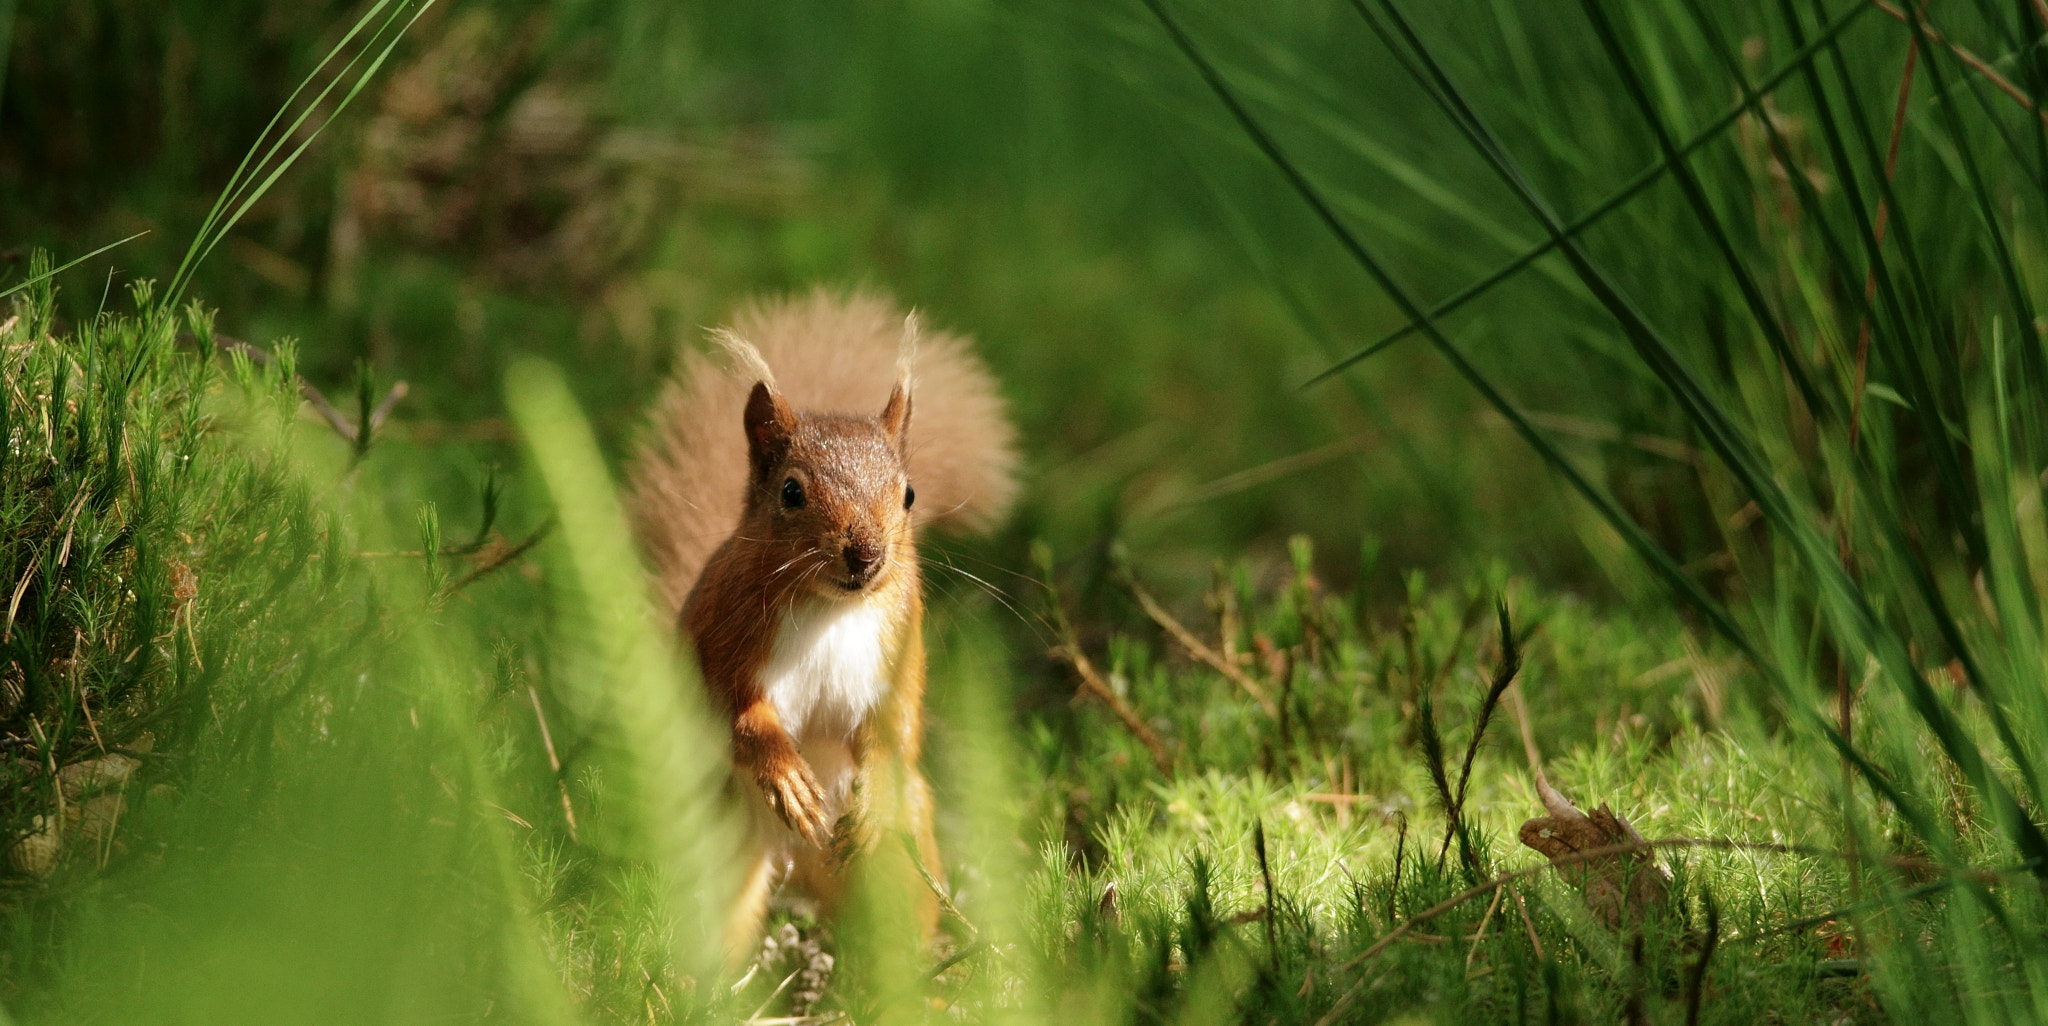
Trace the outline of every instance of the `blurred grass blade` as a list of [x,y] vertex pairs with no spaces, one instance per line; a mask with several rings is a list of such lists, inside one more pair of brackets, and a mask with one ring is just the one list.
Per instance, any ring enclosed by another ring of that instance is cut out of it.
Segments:
[[[1574,241],[1563,237],[1557,218],[1523,178],[1503,148],[1469,106],[1391,0],[1380,3],[1420,65],[1448,115],[1501,176],[1545,224],[1588,285],[1610,311],[1646,363],[1666,383],[1686,413],[1812,575],[1827,613],[1851,650],[1873,652],[1889,676],[1904,689],[1916,713],[1969,780],[1986,794],[1997,822],[2016,831],[2013,839],[2036,873],[2048,879],[2048,836],[2031,816],[2026,815],[2001,776],[1995,773],[1970,735],[1917,668],[1903,639],[1885,628],[1863,591],[1850,579],[1832,549],[1759,458],[1753,443],[1686,367],[1671,346]],[[2039,773],[2018,743],[2003,709],[1993,702],[1986,709],[2010,753],[2021,761],[2021,772],[2037,808],[2043,796]],[[1797,697],[1780,671],[1769,676],[1790,700]],[[1924,566],[1900,550],[1908,570],[1924,575]]]
[[[2026,348],[2036,350],[2042,345],[2042,337],[2010,243],[1999,221],[1998,204],[1991,194],[1970,143],[1968,134],[1954,103],[1936,103],[1943,127],[1956,151],[1964,172],[1965,184],[1975,203],[1993,260],[2005,287],[2006,297],[2016,320],[2016,328]],[[1935,94],[1942,96],[1952,95],[1942,65],[1949,55],[1947,50],[1936,46],[1931,42],[1921,6],[1909,5],[1911,29],[1926,57],[1926,65]]]
[[[1964,460],[1950,434],[1949,402],[1944,401],[1911,339],[1914,326],[1899,295],[1857,174],[1841,135],[1836,114],[1816,70],[1805,71],[1806,85],[1815,105],[1816,116],[1865,250],[1869,275],[1890,318],[1871,317],[1872,334],[1878,352],[1907,391],[1912,414],[1922,422],[1943,488],[1963,503],[1975,504],[1963,467]],[[1874,164],[1871,174],[1884,196],[1891,196],[1889,177],[1868,140],[1868,125],[1852,110],[1848,118],[1865,140],[1866,162]],[[1980,564],[1987,556],[1980,528],[1967,518],[1960,526],[1974,559]],[[1804,37],[1792,0],[1779,0],[1782,16],[1795,41]],[[1901,244],[1910,247],[1910,229],[1903,211],[1893,202]],[[1840,52],[1831,49],[1840,72]],[[1938,340],[1940,331],[1930,332]]]
[[[1429,309],[1431,319],[1440,319],[1493,289],[1557,248],[1557,239],[1547,239]],[[1566,237],[1574,237],[1622,207],[1660,180],[1670,163],[1662,157],[1567,226]],[[1858,4],[1829,24],[1815,40],[1802,46],[1794,56],[1762,80],[1756,91],[1765,96],[1801,70],[1823,46],[1831,44],[1870,7]],[[1305,389],[1320,383],[1421,329],[1413,321],[1325,368],[1300,386]],[[1748,104],[1738,104],[1678,147],[1679,156],[1688,157],[1707,146],[1740,121],[1750,110]]]
[[1713,627],[1760,667],[1769,668],[1771,663],[1719,603],[1712,598],[1607,495],[1593,485],[1475,364],[1451,343],[1432,318],[1332,210],[1321,195],[1241,102],[1160,0],[1144,1],[1227,109],[1344,248],[1450,363],[1544,460],[1584,497],[1684,602],[1705,616]]
[[[1608,57],[1645,122],[1650,126],[1667,168],[1731,273],[1756,325],[1763,334],[1809,407],[1825,420],[1839,416],[1837,395],[1822,392],[1801,355],[1793,347],[1778,313],[1771,308],[1755,278],[1737,251],[1720,217],[1647,90],[1633,62],[1629,60],[1600,0],[1581,0]],[[1560,232],[1560,245],[1570,238],[1568,232]]]
[[[1264,282],[1280,296],[1300,329],[1318,344],[1326,357],[1335,357],[1341,349],[1328,324],[1316,314],[1294,277],[1283,273],[1273,253],[1239,205],[1203,167],[1190,160],[1186,162],[1222,215],[1229,231]],[[1384,434],[1405,470],[1428,496],[1451,537],[1461,536],[1467,517],[1451,484],[1421,456],[1407,432],[1398,429],[1383,399],[1371,385],[1354,374],[1344,379],[1355,400]]]
[[610,747],[611,803],[626,809],[622,841],[657,866],[669,888],[675,964],[702,983],[716,977],[722,956],[722,917],[738,882],[733,872],[737,841],[723,803],[727,774],[726,741],[711,721],[693,672],[676,654],[671,634],[654,614],[648,582],[596,442],[559,369],[531,358],[514,363],[507,371],[507,403],[557,511],[568,579],[566,664],[557,678],[565,703],[601,730]]

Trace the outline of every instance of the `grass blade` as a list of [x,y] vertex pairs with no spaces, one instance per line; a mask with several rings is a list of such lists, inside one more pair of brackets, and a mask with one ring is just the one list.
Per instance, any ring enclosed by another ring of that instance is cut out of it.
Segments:
[[[1439,319],[1486,293],[1558,248],[1556,239],[1548,239],[1429,309],[1431,319]],[[1575,237],[1625,205],[1661,179],[1669,164],[1661,158],[1567,226],[1566,237]],[[1813,41],[1801,47],[1793,57],[1758,84],[1757,95],[1768,95],[1792,76],[1824,46],[1834,41],[1869,8],[1857,4],[1835,21]],[[1347,356],[1312,377],[1300,387],[1308,389],[1421,330],[1414,321]],[[1679,155],[1689,157],[1717,139],[1753,108],[1746,102],[1726,112],[1678,148]]]
[[1,298],[34,286],[40,282],[53,278],[64,271],[148,233],[143,231],[101,247],[74,259],[62,265],[31,276],[16,284],[0,291]]

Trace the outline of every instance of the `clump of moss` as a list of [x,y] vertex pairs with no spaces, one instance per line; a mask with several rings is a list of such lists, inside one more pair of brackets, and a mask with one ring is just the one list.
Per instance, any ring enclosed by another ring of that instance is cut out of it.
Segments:
[[[286,478],[249,445],[217,431],[222,418],[262,393],[288,396],[289,358],[266,371],[212,359],[209,321],[197,305],[179,313],[157,303],[148,282],[131,288],[135,313],[108,313],[68,327],[57,323],[46,260],[39,255],[28,287],[14,292],[0,315],[0,634],[0,875],[39,879],[82,857],[101,864],[121,849],[118,822],[148,786],[165,784],[157,765],[178,762],[181,743],[218,713],[222,681],[247,677],[230,671],[246,656],[249,628],[306,567],[319,533]],[[196,352],[178,341],[206,341]]]

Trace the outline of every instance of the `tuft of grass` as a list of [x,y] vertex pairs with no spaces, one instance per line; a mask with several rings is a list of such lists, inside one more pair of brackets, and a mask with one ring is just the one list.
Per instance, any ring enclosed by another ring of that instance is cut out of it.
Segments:
[[[0,738],[9,750],[0,763],[0,833],[12,873],[31,880],[51,877],[70,866],[103,866],[116,852],[114,828],[168,749],[191,745],[212,732],[203,709],[229,698],[215,687],[246,654],[219,622],[227,616],[254,630],[276,625],[280,593],[302,586],[299,575],[283,566],[317,552],[319,525],[294,507],[296,490],[278,471],[222,442],[217,433],[237,416],[219,403],[222,388],[273,389],[279,378],[238,367],[239,383],[203,359],[173,351],[181,327],[208,334],[209,319],[196,306],[180,314],[159,303],[147,282],[132,289],[139,316],[105,316],[63,335],[54,329],[50,261],[40,252],[31,260],[29,281],[0,318],[0,431],[8,445],[0,466],[0,572],[7,580],[0,631]],[[249,562],[279,564],[269,575],[244,570]]]
[[[1866,788],[1903,819],[1913,846],[1956,872],[2015,866],[2032,875],[2048,869],[2034,742],[2048,724],[2034,679],[2040,674],[2037,559],[2020,539],[2012,481],[2035,481],[2043,453],[2040,418],[2003,398],[2037,375],[2039,273],[2016,258],[2011,239],[2040,232],[2035,146],[2041,129],[2033,100],[1971,108],[1955,100],[1988,72],[1962,59],[1956,35],[1982,36],[2000,23],[1954,11],[1938,45],[1922,10],[1815,45],[1813,33],[1844,22],[1822,2],[1803,13],[1790,1],[1734,17],[1684,4],[1616,9],[1588,0],[1574,29],[1595,60],[1551,63],[1545,90],[1515,92],[1473,72],[1468,55],[1531,30],[1504,10],[1481,36],[1411,16],[1392,0],[1351,4],[1359,20],[1477,161],[1466,190],[1490,190],[1539,227],[1569,272],[1571,289],[1538,314],[1557,331],[1618,339],[1626,348],[1612,355],[1658,387],[1628,392],[1613,412],[1623,418],[1676,420],[1713,458],[1698,469],[1702,518],[1751,509],[1757,535],[1711,530],[1735,578],[1710,590],[1610,489],[1598,486],[1456,345],[1269,125],[1264,115],[1161,1],[1147,5],[1243,131],[1404,314],[1681,601],[1747,657],[1798,737],[1834,748],[1853,777],[1835,798],[1834,830],[1858,852],[1883,847],[1858,796]],[[1925,988],[1930,965],[2031,995],[2030,901],[1976,888],[1957,898],[1998,925],[1995,941],[1946,929],[1932,949],[1901,938],[1908,897],[1885,885],[1886,902],[1859,922],[1882,936],[1888,1007],[1946,1021],[2002,1021],[2013,1010]],[[1603,142],[1619,157],[1648,138],[1680,203],[1641,198],[1633,235],[1592,238],[1561,212],[1545,163],[1585,164]],[[1693,82],[1725,89],[1733,77],[1761,152],[1734,140],[1694,151],[1682,123],[1703,120]],[[1721,36],[1730,19],[1757,35],[1745,46],[1790,48],[1803,97],[1782,85],[1756,88]],[[1867,83],[1901,65],[1923,69],[1928,95],[1897,85],[1901,116],[1926,130],[1877,143]],[[1548,97],[1624,97],[1637,140],[1605,121],[1584,122]],[[1965,815],[1940,814],[1944,773],[1975,795]],[[1857,699],[1846,675],[1859,665],[1896,700]],[[1788,124],[1811,125],[1825,146],[1811,159],[1786,139]],[[1742,160],[1765,163],[1788,181],[1781,201]],[[1816,709],[1814,676],[1841,695],[1834,718]],[[1674,296],[1671,276],[1702,282],[1702,298]],[[1967,689],[1967,702],[1941,690],[1943,678]],[[1930,261],[1923,248],[1937,236],[1944,258]],[[1916,760],[1933,748],[1937,779]],[[1880,413],[1869,397],[1897,397]]]

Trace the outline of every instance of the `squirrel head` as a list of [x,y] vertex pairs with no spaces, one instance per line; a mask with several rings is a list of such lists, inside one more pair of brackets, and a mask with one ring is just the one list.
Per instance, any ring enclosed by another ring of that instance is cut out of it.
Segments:
[[793,574],[807,591],[837,598],[857,598],[880,587],[913,559],[911,509],[915,496],[906,468],[911,401],[906,382],[896,385],[878,416],[799,413],[766,381],[754,384],[743,415],[749,450],[750,478],[741,534],[766,548],[777,576]]

